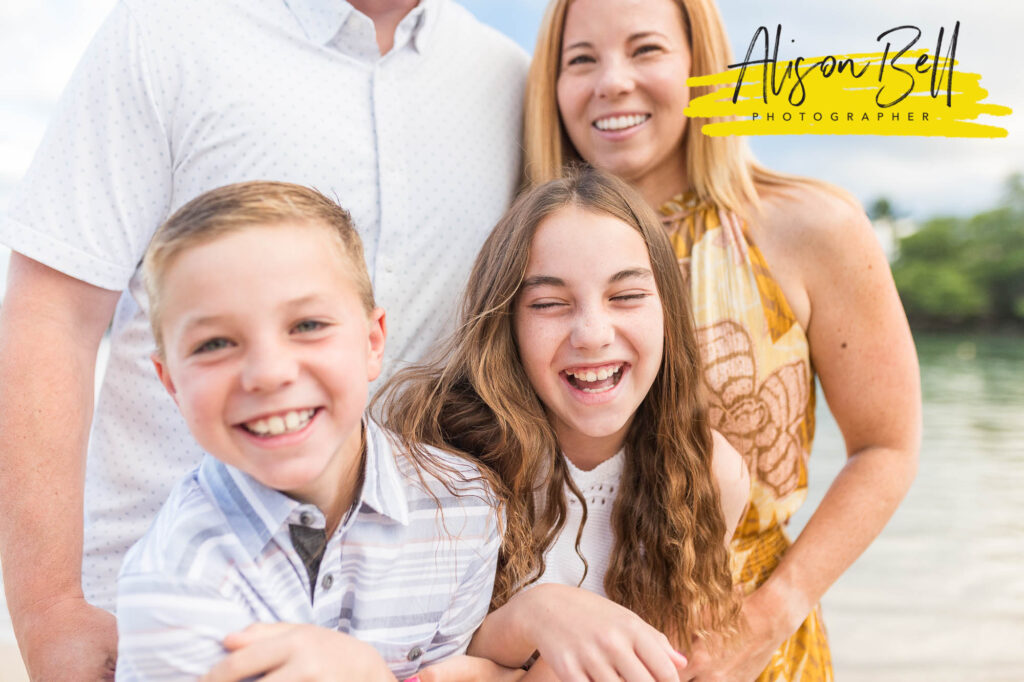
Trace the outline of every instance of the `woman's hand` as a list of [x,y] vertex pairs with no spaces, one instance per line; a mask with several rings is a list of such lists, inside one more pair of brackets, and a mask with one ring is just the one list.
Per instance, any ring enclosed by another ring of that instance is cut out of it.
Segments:
[[213,668],[202,678],[202,682],[235,682],[255,676],[266,675],[265,680],[287,680],[291,682],[395,682],[395,679],[378,653],[369,645],[343,633],[311,625],[284,623],[258,623],[225,638],[224,646],[231,653]]
[[677,682],[686,664],[686,658],[674,649],[666,637],[629,610],[604,598],[579,588],[545,583],[522,592],[502,608],[490,615],[478,632],[470,649],[473,654],[485,656],[509,666],[521,665],[529,654],[521,655],[525,649],[537,649],[542,659],[562,682],[653,682]]
[[693,643],[689,656],[690,663],[679,679],[684,682],[752,682],[765,668],[771,659],[773,653],[800,624],[804,618],[797,614],[789,615],[785,604],[781,604],[769,594],[770,588],[756,590],[745,599],[740,615],[741,631],[735,640],[710,647],[706,642],[698,640]]

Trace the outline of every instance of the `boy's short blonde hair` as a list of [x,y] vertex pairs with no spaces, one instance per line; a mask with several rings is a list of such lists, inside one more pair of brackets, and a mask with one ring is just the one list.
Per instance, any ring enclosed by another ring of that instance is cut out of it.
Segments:
[[[317,190],[291,183],[264,181],[252,181],[223,186],[205,193],[183,205],[156,231],[143,259],[143,278],[149,301],[149,318],[158,353],[162,356],[164,351],[161,327],[161,307],[164,275],[175,258],[186,250],[209,242],[223,235],[254,227],[270,227],[300,224],[322,226],[336,236],[344,259],[348,261],[348,274],[367,313],[373,310],[375,305],[370,279],[366,266],[361,240],[354,227],[349,213]],[[253,268],[258,269],[260,264],[253,262]]]

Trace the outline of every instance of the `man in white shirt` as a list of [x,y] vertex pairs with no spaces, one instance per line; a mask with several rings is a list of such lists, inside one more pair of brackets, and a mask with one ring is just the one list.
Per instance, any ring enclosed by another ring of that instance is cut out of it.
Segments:
[[[511,199],[518,181],[521,98],[527,60],[522,51],[448,0],[121,0],[88,50],[66,91],[53,123],[0,229],[0,241],[13,249],[7,296],[0,313],[0,505],[0,542],[9,607],[22,652],[33,679],[96,680],[112,668],[117,643],[112,607],[122,553],[142,534],[173,484],[199,461],[199,453],[148,364],[152,343],[145,321],[146,302],[136,267],[153,231],[175,208],[208,189],[250,179],[284,180],[316,187],[349,208],[362,237],[375,292],[391,323],[386,371],[422,357],[453,324],[455,305],[478,247]],[[111,356],[94,416],[93,379],[98,345],[112,317]]]

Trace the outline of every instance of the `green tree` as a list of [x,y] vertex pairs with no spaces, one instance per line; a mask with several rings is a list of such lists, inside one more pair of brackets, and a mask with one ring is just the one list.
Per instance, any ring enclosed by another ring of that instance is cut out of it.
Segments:
[[893,274],[908,314],[913,322],[937,323],[951,325],[982,322],[999,325],[1024,322],[1024,176],[1016,174],[1007,179],[1003,198],[997,207],[968,218],[940,217],[929,220],[916,232],[900,240],[898,257],[893,265]]

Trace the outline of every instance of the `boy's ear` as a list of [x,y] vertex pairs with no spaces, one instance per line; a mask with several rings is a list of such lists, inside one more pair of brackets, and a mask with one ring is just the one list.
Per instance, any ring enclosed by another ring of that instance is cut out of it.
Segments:
[[379,307],[369,313],[368,324],[368,336],[369,344],[367,364],[368,374],[368,381],[373,381],[380,375],[382,367],[382,360],[387,332],[386,328],[385,311]]
[[177,405],[176,391],[170,373],[163,359],[158,352],[151,353],[151,359],[159,379],[169,394]]

